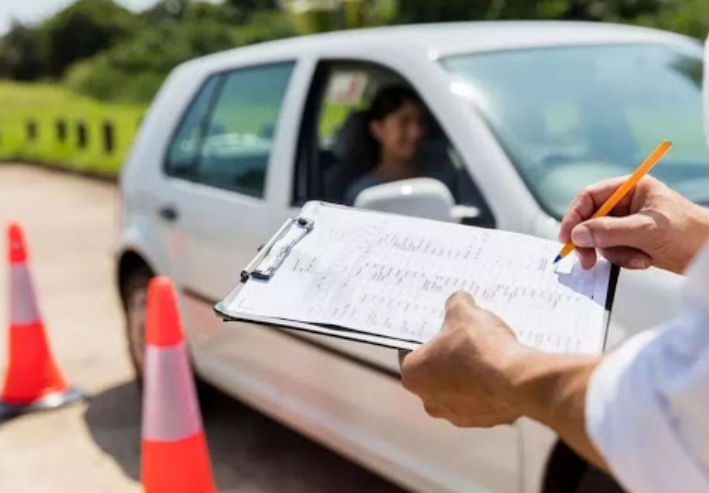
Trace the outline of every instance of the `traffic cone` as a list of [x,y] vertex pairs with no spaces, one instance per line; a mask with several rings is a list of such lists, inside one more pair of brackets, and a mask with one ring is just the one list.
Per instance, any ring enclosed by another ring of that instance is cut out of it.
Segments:
[[10,280],[10,323],[8,335],[8,366],[0,398],[0,417],[7,417],[27,412],[57,408],[82,399],[83,393],[66,382],[53,359],[48,343],[36,300],[32,279],[28,265],[28,256],[21,227],[16,223],[10,223],[7,230]]
[[147,301],[142,430],[142,480],[145,493],[211,493],[217,492],[212,477],[210,460],[196,395],[195,386],[188,359],[173,288],[171,281],[165,277],[154,277],[149,284]]

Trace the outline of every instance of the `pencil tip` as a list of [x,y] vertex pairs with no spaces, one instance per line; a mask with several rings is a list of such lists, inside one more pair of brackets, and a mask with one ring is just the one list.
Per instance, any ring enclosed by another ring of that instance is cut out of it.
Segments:
[[553,262],[553,264],[555,264],[559,262],[562,258],[560,255],[557,255],[557,256]]

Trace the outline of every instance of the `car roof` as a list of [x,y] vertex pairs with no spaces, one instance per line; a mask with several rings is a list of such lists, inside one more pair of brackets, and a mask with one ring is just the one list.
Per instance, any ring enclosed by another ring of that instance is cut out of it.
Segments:
[[348,30],[290,38],[262,43],[207,56],[197,60],[214,62],[231,60],[234,55],[285,55],[319,53],[324,50],[381,44],[391,50],[399,49],[403,51],[420,50],[430,59],[464,53],[555,46],[620,43],[663,43],[688,46],[693,45],[698,46],[698,42],[692,38],[665,31],[628,25],[592,22],[556,21],[478,21],[397,26]]

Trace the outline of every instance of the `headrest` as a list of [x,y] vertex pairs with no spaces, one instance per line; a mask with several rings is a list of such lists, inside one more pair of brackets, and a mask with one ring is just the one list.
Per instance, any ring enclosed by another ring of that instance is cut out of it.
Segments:
[[362,144],[369,141],[368,130],[368,120],[366,111],[357,111],[350,114],[335,135],[333,143],[332,150],[336,157],[341,160],[352,153],[355,148],[362,147]]

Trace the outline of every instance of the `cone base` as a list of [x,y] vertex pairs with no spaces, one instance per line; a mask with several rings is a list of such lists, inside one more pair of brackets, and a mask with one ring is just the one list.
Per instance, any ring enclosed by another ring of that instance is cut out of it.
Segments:
[[209,455],[204,432],[201,431],[194,436],[180,440],[159,442],[144,439],[142,445],[142,456],[141,475],[144,493],[217,493],[213,480]]
[[55,409],[66,406],[84,399],[84,393],[79,388],[71,387],[62,392],[54,392],[46,395],[41,398],[31,402],[19,404],[0,401],[0,418],[7,418],[27,413]]

